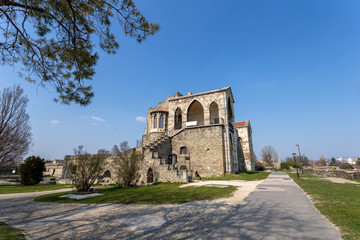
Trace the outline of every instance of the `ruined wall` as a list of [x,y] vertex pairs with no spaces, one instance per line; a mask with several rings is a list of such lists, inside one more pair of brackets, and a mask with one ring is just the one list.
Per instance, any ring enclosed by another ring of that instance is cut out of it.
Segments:
[[240,143],[241,143],[242,150],[246,166],[246,170],[255,170],[255,158],[253,150],[252,136],[251,129],[249,122],[247,119],[245,127],[237,127],[237,131],[238,135],[241,139]]
[[[360,172],[356,171],[348,171],[340,169],[337,170],[333,169],[324,169],[308,168],[304,168],[304,172],[324,177],[338,177],[347,179],[351,180],[355,180],[360,179]],[[295,172],[297,171],[295,170],[294,170]]]
[[212,126],[188,128],[172,138],[172,153],[177,155],[179,160],[179,164],[181,164],[182,154],[180,154],[180,148],[185,146],[188,150],[188,155],[189,159],[187,164],[186,162],[187,169],[193,170],[193,172],[198,171],[200,175],[204,177],[217,176],[224,174],[225,170],[224,145],[223,138],[223,125],[214,125]]

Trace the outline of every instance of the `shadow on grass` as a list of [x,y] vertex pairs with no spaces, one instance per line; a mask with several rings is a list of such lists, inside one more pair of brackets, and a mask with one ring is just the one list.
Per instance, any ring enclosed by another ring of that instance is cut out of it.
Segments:
[[67,193],[60,193],[42,196],[35,198],[35,201],[70,203],[84,203],[88,204],[92,203],[101,204],[106,203],[129,204],[167,204],[172,203],[178,204],[192,201],[205,200],[212,200],[217,198],[230,196],[237,187],[231,186],[226,188],[206,187],[195,187],[179,188],[180,183],[163,183],[159,184],[146,186],[140,186],[135,188],[129,187],[115,187],[103,189],[99,189],[99,192],[104,194],[100,196],[78,200],[65,198],[59,198]]

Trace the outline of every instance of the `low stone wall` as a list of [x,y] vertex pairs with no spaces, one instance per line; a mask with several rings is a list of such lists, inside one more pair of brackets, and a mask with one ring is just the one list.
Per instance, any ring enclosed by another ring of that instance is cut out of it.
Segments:
[[351,180],[355,180],[360,179],[360,172],[358,171],[347,171],[339,169],[322,169],[304,168],[304,172],[324,177],[338,177],[347,179]]

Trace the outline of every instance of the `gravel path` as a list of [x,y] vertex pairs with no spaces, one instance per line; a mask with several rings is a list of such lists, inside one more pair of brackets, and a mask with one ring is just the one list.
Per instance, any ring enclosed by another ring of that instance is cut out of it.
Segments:
[[[24,230],[33,239],[208,239],[212,238],[217,239],[340,239],[338,232],[328,221],[317,212],[301,190],[287,175],[280,175],[273,173],[265,181],[251,182],[237,182],[243,186],[240,186],[237,193],[241,193],[241,190],[251,192],[246,198],[236,194],[230,202],[219,199],[214,201],[200,201],[183,204],[153,205],[83,204],[69,204],[33,202],[33,196],[16,194],[12,197],[0,194],[0,220],[10,225]],[[221,186],[228,183],[221,181]],[[43,193],[33,193],[37,196]]]

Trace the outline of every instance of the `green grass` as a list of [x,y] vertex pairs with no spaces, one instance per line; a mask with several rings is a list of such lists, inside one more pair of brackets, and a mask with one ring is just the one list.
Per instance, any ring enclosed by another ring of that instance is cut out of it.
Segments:
[[64,198],[59,198],[66,193],[53,194],[42,196],[35,198],[35,201],[57,202],[68,203],[94,203],[98,204],[107,203],[130,204],[151,204],[182,203],[199,200],[210,200],[222,197],[229,197],[237,187],[229,186],[225,188],[207,187],[192,187],[178,188],[182,183],[160,183],[148,186],[142,186],[130,188],[124,188],[112,187],[98,190],[105,195],[79,200]]
[[340,227],[343,239],[350,240],[360,239],[360,185],[354,184],[345,184],[335,183],[328,181],[311,181],[310,179],[319,178],[319,177],[308,174],[300,174],[301,177],[307,177],[308,179],[302,179],[304,178],[297,179],[296,174],[292,173],[290,175],[299,186],[307,193],[311,196],[315,206],[321,213],[329,218],[331,222]]
[[25,238],[21,231],[11,227],[8,225],[2,222],[0,222],[0,240],[21,240],[25,239]]
[[31,185],[25,186],[18,184],[0,184],[0,194],[22,193],[31,192],[44,191],[49,190],[53,190],[66,188],[70,188],[73,186],[69,184],[65,184],[45,185]]
[[247,172],[242,172],[238,173],[224,174],[223,176],[219,177],[215,177],[203,178],[203,180],[242,180],[251,181],[258,180],[262,180],[266,178],[271,174],[270,172],[254,171],[245,171]]

